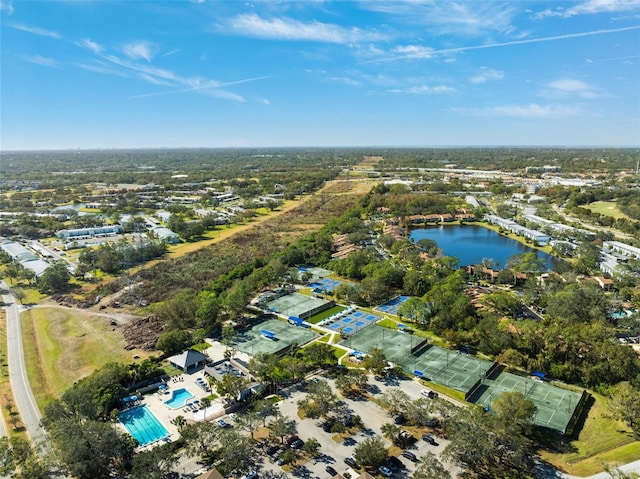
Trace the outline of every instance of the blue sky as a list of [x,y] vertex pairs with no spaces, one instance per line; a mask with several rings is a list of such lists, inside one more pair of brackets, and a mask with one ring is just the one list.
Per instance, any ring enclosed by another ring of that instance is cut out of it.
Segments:
[[0,149],[311,146],[434,146],[503,145],[640,146],[640,0],[591,0],[568,2],[406,0],[346,1],[123,1],[58,0],[45,2],[0,0]]

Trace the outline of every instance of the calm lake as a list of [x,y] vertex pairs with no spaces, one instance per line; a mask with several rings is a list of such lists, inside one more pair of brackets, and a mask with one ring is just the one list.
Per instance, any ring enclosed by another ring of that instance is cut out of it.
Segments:
[[416,242],[425,238],[434,240],[445,255],[457,257],[461,266],[480,264],[484,258],[489,258],[498,263],[498,269],[504,268],[509,258],[514,255],[529,252],[533,252],[546,260],[548,268],[551,270],[553,257],[543,252],[538,251],[512,239],[504,237],[489,229],[474,225],[447,225],[413,230],[409,236]]

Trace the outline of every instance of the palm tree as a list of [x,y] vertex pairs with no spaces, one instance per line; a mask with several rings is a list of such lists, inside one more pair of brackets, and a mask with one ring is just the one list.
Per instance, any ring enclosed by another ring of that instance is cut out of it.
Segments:
[[174,419],[174,423],[177,427],[180,432],[182,429],[187,423],[186,419],[181,415],[179,415]]
[[393,442],[397,439],[401,431],[397,425],[393,423],[386,423],[381,426],[381,430],[382,434]]

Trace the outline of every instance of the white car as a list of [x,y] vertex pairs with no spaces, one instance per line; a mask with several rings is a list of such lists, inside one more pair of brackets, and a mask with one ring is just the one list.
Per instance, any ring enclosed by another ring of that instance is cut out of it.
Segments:
[[237,414],[233,413],[229,413],[228,416],[231,420],[236,421],[237,421],[238,417]]
[[217,419],[216,421],[217,425],[221,427],[222,428],[226,428],[231,427],[231,424],[228,423],[222,419]]

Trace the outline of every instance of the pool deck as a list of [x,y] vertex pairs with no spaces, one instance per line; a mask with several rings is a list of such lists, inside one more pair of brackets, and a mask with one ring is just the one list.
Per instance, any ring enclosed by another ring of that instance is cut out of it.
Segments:
[[[173,424],[173,420],[178,416],[182,416],[189,422],[194,422],[206,419],[212,419],[222,415],[224,412],[223,404],[221,399],[214,400],[206,410],[193,408],[181,407],[176,409],[172,409],[164,403],[172,397],[172,391],[185,388],[195,396],[187,401],[187,404],[196,400],[200,401],[205,397],[213,393],[208,392],[203,389],[197,384],[196,379],[201,378],[207,383],[203,368],[191,374],[185,373],[170,379],[167,383],[167,388],[163,391],[143,395],[143,402],[156,417],[168,432],[168,438],[163,440],[174,441],[179,438],[178,428]],[[158,441],[140,447],[143,450],[153,447]],[[123,431],[126,431],[123,425],[119,424]]]

